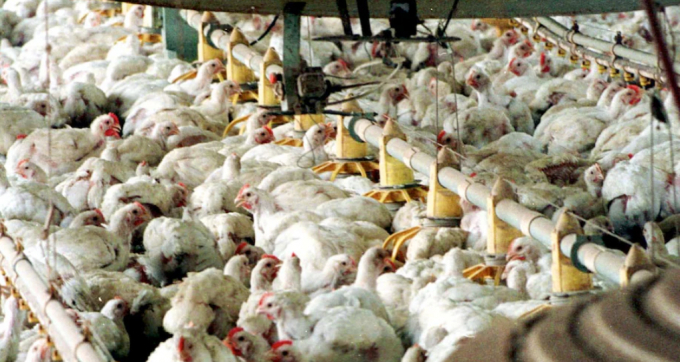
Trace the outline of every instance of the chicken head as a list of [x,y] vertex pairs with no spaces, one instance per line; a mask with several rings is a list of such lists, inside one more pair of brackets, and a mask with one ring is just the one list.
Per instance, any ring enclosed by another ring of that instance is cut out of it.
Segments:
[[299,352],[294,346],[292,341],[288,340],[282,340],[273,344],[271,350],[267,354],[267,360],[274,362],[301,362],[301,357]]
[[129,310],[128,305],[126,301],[120,297],[114,297],[105,304],[101,311],[103,315],[112,320],[121,320],[128,314]]
[[479,91],[486,88],[490,83],[489,76],[480,69],[474,67],[470,69],[466,78],[466,84],[474,89]]
[[95,134],[100,138],[109,137],[120,138],[119,131],[120,133],[121,128],[118,117],[113,113],[109,113],[107,114],[101,115],[94,120],[91,125],[91,128],[94,134]]
[[275,293],[271,292],[265,292],[261,297],[258,304],[256,311],[259,314],[265,315],[269,320],[274,320],[278,319],[281,315],[283,309],[278,300]]
[[503,43],[507,46],[513,45],[514,44],[518,42],[520,38],[520,35],[513,29],[508,29],[510,30],[505,31],[501,37]]
[[126,213],[126,221],[134,227],[136,227],[150,220],[151,220],[151,215],[147,208],[138,202],[124,206]]
[[529,68],[528,63],[520,59],[516,58],[512,58],[508,65],[508,71],[509,71],[517,76],[522,76],[526,71]]
[[510,244],[508,251],[506,255],[506,261],[519,260],[527,260],[535,262],[539,259],[542,253],[537,241],[529,237],[522,237],[514,239]]
[[47,177],[44,171],[34,164],[28,159],[22,159],[17,165],[15,169],[16,174],[24,179],[40,183],[44,183],[47,181]]
[[264,252],[263,250],[259,248],[249,244],[246,242],[241,242],[237,247],[235,251],[235,255],[244,255],[248,260],[249,265],[253,266],[257,264]]

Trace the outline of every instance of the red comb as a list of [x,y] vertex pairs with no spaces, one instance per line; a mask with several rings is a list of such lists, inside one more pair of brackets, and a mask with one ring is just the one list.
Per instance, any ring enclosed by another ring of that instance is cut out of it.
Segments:
[[25,134],[19,134],[16,136],[16,140],[19,140],[24,139],[28,136]]
[[297,256],[294,251],[291,255],[291,257],[297,257]]
[[111,112],[107,114],[113,119],[116,124],[119,124],[119,118],[113,113]]
[[376,57],[379,43],[376,41],[374,41],[371,50],[371,54],[374,59]]
[[634,90],[638,93],[642,92],[641,91],[641,90],[638,86],[634,85],[630,84],[632,85],[628,85],[627,88],[630,89]]
[[546,56],[545,52],[542,52],[540,55],[540,65],[543,66],[545,65],[546,60]]
[[630,153],[628,155],[629,159],[632,159],[634,156],[634,154]]
[[184,351],[185,343],[185,339],[184,337],[180,337],[178,343],[177,347],[180,352]]
[[342,60],[341,58],[337,60],[338,62],[339,63],[344,67],[348,69],[349,67],[348,63],[343,59]]
[[263,255],[262,255],[261,259],[265,259],[266,258],[275,260],[276,262],[280,262],[280,259],[274,255],[269,254],[265,254]]
[[510,62],[509,63],[508,68],[511,68],[516,60],[516,58],[512,58]]
[[29,162],[29,159],[23,159],[17,164],[17,168],[18,168],[25,164]]
[[263,125],[263,127],[269,134],[273,136],[274,135],[273,133],[273,129],[272,131],[271,127],[265,125],[264,127]]
[[250,185],[248,184],[244,184],[240,190],[239,191],[237,195],[237,197],[241,197],[245,190],[246,189],[250,187]]
[[186,184],[182,183],[184,182],[180,182],[177,184],[186,190],[187,188]]
[[293,343],[292,341],[288,340],[282,340],[277,342],[272,345],[272,350],[274,350],[274,351],[283,346],[288,345],[292,345]]
[[477,176],[477,174],[478,173],[474,172],[469,175],[472,179],[473,178]]
[[441,144],[442,142],[443,137],[447,134],[446,133],[443,129],[442,132],[441,130],[437,137],[437,142]]
[[135,203],[134,201],[134,205],[135,205],[141,209],[142,209],[145,214],[147,212],[146,207],[142,204],[140,202],[136,201]]
[[227,338],[230,339],[232,339],[235,334],[245,330],[241,327],[236,327],[232,329],[231,329],[228,334]]
[[95,212],[104,220],[105,220],[105,218],[101,210],[99,209],[94,209]]
[[277,77],[275,73],[271,73],[269,76],[269,81],[271,84],[275,84],[277,81]]
[[235,251],[235,254],[238,254],[249,245],[247,242],[241,242],[237,247]]
[[141,160],[140,165],[144,166],[148,165],[147,161],[142,161]]
[[274,295],[274,293],[272,292],[265,292],[261,297],[258,303],[258,306],[262,306],[264,304],[264,300],[269,297]]

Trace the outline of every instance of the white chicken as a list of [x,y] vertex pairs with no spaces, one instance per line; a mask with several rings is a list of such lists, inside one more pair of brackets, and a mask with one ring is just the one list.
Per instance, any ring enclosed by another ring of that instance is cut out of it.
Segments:
[[[25,138],[13,145],[7,153],[7,164],[14,168],[20,160],[28,159],[44,170],[49,170],[52,175],[59,175],[76,170],[87,158],[97,156],[103,151],[107,137],[119,137],[120,125],[116,116],[111,113],[96,118],[89,129],[65,129],[49,131],[44,129],[39,129],[32,132]],[[47,142],[49,136],[53,142]]]
[[201,95],[202,93],[210,90],[210,82],[215,75],[225,70],[224,66],[219,59],[214,59],[204,63],[199,67],[196,78],[169,85],[164,90],[167,92],[178,92],[185,93],[193,97]]
[[203,332],[205,331],[220,338],[226,337],[228,332],[235,326],[241,304],[246,301],[249,292],[241,283],[228,276],[224,276],[221,270],[211,268],[198,273],[192,273],[182,281],[176,294],[172,300],[172,307],[163,318],[163,324],[166,330],[172,333],[178,333],[187,325],[192,322],[197,331]]

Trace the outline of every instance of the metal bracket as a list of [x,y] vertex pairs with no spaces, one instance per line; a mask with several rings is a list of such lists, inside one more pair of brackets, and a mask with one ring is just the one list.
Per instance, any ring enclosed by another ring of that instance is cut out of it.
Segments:
[[370,25],[370,12],[368,6],[368,0],[357,0],[357,7],[359,15],[362,32],[362,36],[372,36],[372,31]]
[[598,235],[577,235],[575,243],[573,245],[569,256],[571,260],[573,265],[580,271],[586,273],[592,273],[588,268],[579,261],[578,255],[578,251],[580,247],[586,244],[591,243],[604,247],[602,236]]
[[347,2],[346,0],[336,0],[337,7],[340,14],[340,18],[342,22],[344,33],[349,36],[353,35],[353,33],[349,15],[348,11]]
[[207,41],[210,46],[216,49],[220,49],[217,45],[212,42],[211,35],[215,30],[221,30],[229,34],[233,31],[234,27],[229,24],[207,23],[204,29],[204,34]]
[[356,141],[360,143],[365,143],[361,138],[355,131],[355,127],[354,127],[356,122],[362,119],[367,119],[373,123],[375,123],[375,121],[373,118],[369,118],[360,116],[355,116],[350,119],[348,126],[347,124],[347,130],[348,130],[351,137]]
[[284,82],[284,91],[285,97],[282,103],[282,109],[285,111],[292,111],[297,114],[302,112],[299,98],[296,89],[297,79],[300,73],[301,60],[300,51],[300,15],[306,4],[302,2],[288,2],[284,8],[284,52],[283,56]]

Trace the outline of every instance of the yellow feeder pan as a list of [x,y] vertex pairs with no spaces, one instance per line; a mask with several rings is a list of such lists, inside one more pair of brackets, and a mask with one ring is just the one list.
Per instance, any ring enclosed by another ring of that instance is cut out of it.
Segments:
[[498,178],[492,189],[491,194],[487,200],[487,206],[488,222],[487,253],[485,256],[485,263],[468,268],[463,271],[463,276],[471,280],[482,284],[486,284],[488,280],[493,280],[494,285],[499,285],[501,276],[505,266],[505,255],[508,251],[509,245],[514,239],[523,236],[522,232],[514,228],[498,218],[495,211],[496,205],[505,199],[509,199],[517,201],[517,196],[508,181]]
[[[379,170],[379,164],[373,161],[367,154],[367,145],[352,138],[344,124],[344,116],[339,116],[337,123],[336,150],[336,155],[335,159],[325,162],[311,169],[317,174],[322,173],[331,172],[330,181],[335,180],[339,174],[348,175],[360,175],[368,179],[368,173]],[[363,111],[356,100],[351,100],[342,104],[342,111],[349,113],[361,113]],[[351,99],[354,95],[351,93],[347,95],[346,99]]]
[[[162,35],[158,34],[146,33],[139,33],[138,32],[137,37],[142,43],[159,43],[163,41]],[[123,42],[127,37],[128,36],[123,36],[116,41],[116,43]]]
[[[236,104],[240,101],[246,101],[257,100],[260,106],[277,106],[281,103],[274,93],[272,85],[269,81],[268,77],[264,76],[269,65],[283,65],[274,48],[269,48],[265,53],[260,69],[260,74],[263,75],[258,81],[258,93],[254,95],[254,92],[249,91],[244,95],[234,95],[231,103]],[[234,126],[246,120],[252,114],[248,114],[238,119],[231,122],[222,137],[226,137]],[[273,126],[286,123],[290,121],[289,117],[282,116],[278,116],[268,124],[273,128]],[[239,134],[245,134],[245,127],[240,127]]]
[[197,69],[196,71],[195,69],[183,74],[176,78],[172,81],[173,84],[192,79],[196,78],[197,74]]
[[522,320],[526,320],[534,317],[544,312],[551,310],[553,307],[553,305],[547,303],[539,306],[521,315],[519,319]]
[[[112,17],[116,16],[121,13],[121,11],[115,8],[110,8],[106,9],[99,9],[94,11],[103,16],[111,18]],[[115,23],[117,24],[121,24],[122,27],[122,23]]]
[[275,144],[291,146],[296,147],[302,147],[303,143],[303,139],[302,138],[307,130],[316,124],[325,124],[325,116],[322,114],[304,114],[302,115],[294,115],[294,132],[301,137],[299,138],[285,138],[274,142]]
[[387,153],[386,144],[395,137],[406,141],[406,137],[393,120],[389,119],[386,123],[383,131],[383,135],[380,140],[380,147],[379,156],[380,186],[376,189],[368,192],[363,196],[371,198],[385,204],[399,204],[409,202],[416,200],[424,201],[427,197],[427,188],[415,183],[413,172],[409,167]]
[[[172,81],[173,84],[192,79],[196,78],[198,73],[197,69],[195,69],[183,74],[176,78]],[[225,78],[223,73],[218,73],[212,78],[214,79],[216,78],[219,82],[224,81]]]
[[495,27],[497,31],[497,36],[500,37],[506,31],[515,27],[515,25],[512,19],[494,18],[484,18],[480,20],[485,23]]
[[427,217],[424,219],[423,226],[417,226],[396,233],[389,236],[383,244],[383,249],[393,249],[392,258],[394,261],[401,255],[406,255],[401,250],[402,246],[409,240],[413,238],[424,227],[454,227],[458,226],[463,214],[462,208],[460,206],[460,197],[456,194],[442,186],[438,180],[438,174],[440,169],[446,167],[452,167],[459,170],[459,161],[454,152],[447,147],[443,147],[439,152],[436,160],[431,164],[429,178],[430,182],[427,197]]

